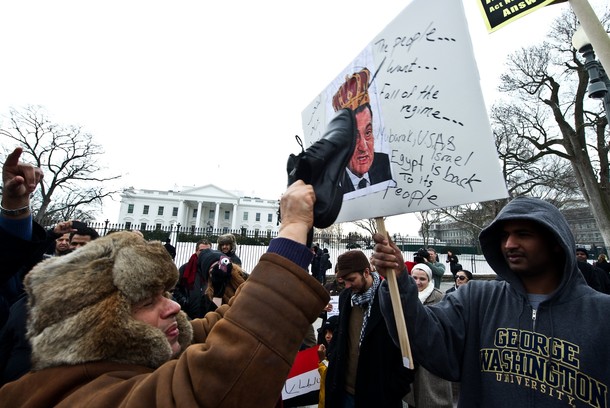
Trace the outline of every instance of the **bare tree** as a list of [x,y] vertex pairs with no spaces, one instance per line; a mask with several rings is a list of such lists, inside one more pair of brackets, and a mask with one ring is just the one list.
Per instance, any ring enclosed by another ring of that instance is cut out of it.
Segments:
[[[551,194],[551,201],[561,202],[572,195],[569,182],[576,186],[590,207],[606,246],[610,246],[610,203],[608,169],[608,124],[602,103],[587,98],[588,74],[580,55],[571,45],[571,40],[577,25],[577,19],[571,11],[566,11],[552,26],[547,41],[538,46],[523,48],[509,57],[506,73],[501,76],[500,90],[511,97],[510,101],[496,106],[491,115],[497,133],[502,133],[514,142],[510,159],[514,164],[513,169],[520,168],[519,177],[529,177],[530,189],[524,187],[528,183],[523,183],[512,194],[540,195],[545,192]],[[541,189],[538,181],[545,178],[549,181],[555,181],[556,190]],[[608,28],[609,14],[606,10],[601,22]],[[572,169],[568,170],[561,163],[568,163]]]
[[515,137],[523,127],[520,123],[520,118],[527,116],[517,107],[508,104],[500,103],[492,108],[493,130],[496,148],[501,164],[504,177],[510,197],[521,195],[530,195],[540,197],[560,207],[575,196],[580,194],[573,170],[568,160],[555,155],[535,155],[528,140],[522,137]]
[[340,243],[340,238],[343,234],[343,227],[341,223],[336,223],[324,229],[315,229],[314,240],[324,244],[338,247]]
[[[572,202],[575,196],[580,195],[579,184],[562,136],[562,131],[569,127],[568,119],[575,117],[571,112],[578,103],[586,104],[585,94],[576,92],[574,83],[584,80],[585,89],[588,78],[579,78],[577,65],[572,71],[566,68],[565,60],[578,61],[575,51],[569,46],[576,21],[573,15],[568,18],[564,15],[554,26],[549,37],[555,42],[522,49],[508,58],[508,70],[501,78],[500,90],[504,91],[509,98],[494,105],[490,113],[494,138],[503,174],[510,197],[525,195],[540,197],[561,208],[566,203]],[[451,221],[459,223],[460,227],[468,232],[470,243],[478,245],[478,234],[496,215],[508,200],[493,200],[491,201],[438,209],[422,213],[417,217],[422,222],[421,233],[426,242],[431,238],[430,228],[436,223]],[[594,118],[601,119],[602,110]],[[561,106],[559,110],[552,107]],[[563,86],[560,92],[560,81]]]
[[[367,247],[372,247],[373,243],[372,236],[378,232],[377,218],[371,218],[355,221],[352,223],[359,228],[367,232],[367,234],[362,236],[362,240],[365,242]],[[385,222],[386,217],[382,217],[382,220]]]
[[[478,236],[481,230],[493,220],[508,200],[503,199],[450,207],[434,210],[434,218],[448,222],[456,222],[462,230],[466,231],[467,235],[462,238],[466,240],[465,244],[475,247],[480,251]],[[440,221],[433,221],[435,223]]]
[[428,211],[422,211],[415,214],[417,219],[419,220],[421,224],[419,232],[423,239],[424,246],[428,246],[430,244],[431,234],[431,229],[432,225],[439,223],[442,219],[442,212],[435,210]]
[[[374,218],[368,218],[370,219],[366,219],[355,221],[353,221],[353,224],[357,226],[358,228],[362,229],[371,235],[371,236],[378,232],[377,223],[376,219]],[[383,217],[383,220],[385,220],[385,217]]]
[[43,182],[33,198],[33,205],[35,209],[35,220],[42,223],[47,223],[70,219],[91,220],[95,211],[102,205],[102,200],[116,193],[105,188],[103,183],[117,179],[121,176],[102,176],[103,170],[97,163],[97,159],[104,153],[101,147],[93,142],[92,135],[83,131],[80,126],[62,126],[51,121],[43,108],[39,106],[28,106],[22,109],[11,109],[7,118],[0,127],[0,136],[7,141],[16,142],[24,148],[23,159],[43,169],[44,175]]
[[[491,112],[495,144],[504,178],[510,197],[525,195],[535,196],[546,200],[561,208],[567,203],[571,203],[574,197],[580,194],[572,168],[568,160],[555,156],[545,156],[535,157],[529,142],[525,138],[513,136],[521,130],[518,118],[523,116],[518,107],[505,103],[501,103],[494,106]],[[433,210],[434,215],[428,216],[440,220],[457,222],[462,229],[468,232],[468,245],[478,246],[478,235],[482,229],[492,221],[508,200],[502,199],[444,208]],[[427,225],[422,224],[422,229]]]

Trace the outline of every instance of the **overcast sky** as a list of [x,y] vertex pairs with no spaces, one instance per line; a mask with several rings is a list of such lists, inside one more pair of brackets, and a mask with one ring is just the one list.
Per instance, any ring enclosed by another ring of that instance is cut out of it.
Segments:
[[[285,165],[288,154],[300,152],[293,135],[302,135],[301,111],[410,1],[385,0],[279,1],[142,1],[23,0],[0,2],[0,36],[3,40],[0,70],[0,114],[7,114],[10,106],[43,105],[56,122],[82,125],[106,151],[102,164],[124,176],[114,188],[128,187],[158,189],[211,184],[263,198],[279,198],[286,185]],[[463,0],[487,106],[491,105],[506,56],[521,46],[542,41],[552,20],[569,7],[568,2],[544,8],[488,35],[476,0]],[[396,216],[385,222],[389,232],[415,235],[419,226],[412,217]],[[106,203],[101,219],[118,222],[119,198]]]

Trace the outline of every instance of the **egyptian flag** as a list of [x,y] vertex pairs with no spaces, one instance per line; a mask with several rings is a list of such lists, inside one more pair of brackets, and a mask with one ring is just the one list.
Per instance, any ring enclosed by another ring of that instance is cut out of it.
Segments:
[[318,345],[312,347],[299,352],[296,357],[282,391],[283,407],[293,407],[318,404],[319,400],[320,380],[318,369],[318,355],[317,353]]

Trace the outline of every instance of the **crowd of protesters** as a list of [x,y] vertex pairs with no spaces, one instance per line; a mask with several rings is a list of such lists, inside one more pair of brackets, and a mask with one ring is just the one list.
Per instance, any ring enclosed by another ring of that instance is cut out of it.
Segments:
[[[43,177],[42,170],[20,161],[21,149],[16,148],[3,163],[3,193],[0,211],[3,268],[0,277],[0,371],[1,377],[0,400],[4,406],[185,406],[270,407],[295,406],[281,398],[283,387],[299,350],[314,347],[320,377],[314,403],[324,407],[393,407],[486,406],[608,406],[610,352],[606,344],[610,298],[605,294],[607,257],[601,257],[585,271],[566,221],[555,207],[538,199],[514,198],[479,236],[482,250],[499,279],[481,282],[461,267],[455,254],[447,254],[455,284],[445,294],[439,290],[435,270],[446,270],[433,248],[417,252],[415,262],[407,260],[388,236],[374,234],[375,248],[371,259],[358,249],[344,251],[333,266],[322,248],[309,246],[308,233],[313,225],[314,189],[300,180],[288,187],[280,202],[282,221],[279,233],[250,274],[241,270],[233,235],[221,236],[215,250],[209,242],[201,241],[188,263],[177,268],[173,260],[175,249],[168,242],[148,241],[133,231],[114,232],[103,237],[77,220],[62,221],[46,231],[32,219],[30,198]],[[392,303],[395,295],[403,313],[414,361],[405,362]],[[397,276],[397,294],[392,294],[386,277],[390,270]],[[311,324],[321,317],[322,323],[316,343]],[[600,287],[594,289],[582,273],[595,276]],[[324,280],[330,268],[334,274],[331,283]]]

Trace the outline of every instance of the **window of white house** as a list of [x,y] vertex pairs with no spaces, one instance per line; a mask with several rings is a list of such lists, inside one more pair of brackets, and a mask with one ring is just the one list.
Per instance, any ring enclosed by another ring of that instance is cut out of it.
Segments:
[[134,204],[129,204],[128,207],[127,213],[132,214],[133,214],[134,210]]
[[163,215],[164,211],[164,207],[163,206],[159,206],[158,209],[158,215],[161,215],[159,216]]
[[143,214],[145,215],[149,214],[149,205],[144,205],[143,210]]

